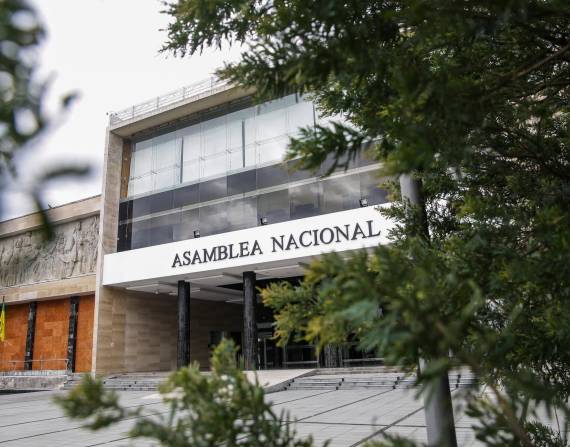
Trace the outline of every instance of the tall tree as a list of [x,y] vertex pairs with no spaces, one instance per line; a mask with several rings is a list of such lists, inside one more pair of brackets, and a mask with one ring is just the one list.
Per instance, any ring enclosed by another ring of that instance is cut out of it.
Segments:
[[[370,255],[360,254],[347,261],[332,255],[312,264],[301,286],[275,285],[263,292],[265,302],[277,311],[278,332],[283,341],[294,335],[323,344],[344,341],[348,334],[358,334],[362,348],[381,350],[388,360],[412,368],[420,356],[431,359],[430,367],[419,377],[425,383],[454,367],[467,364],[496,395],[492,403],[474,392],[467,394],[471,414],[479,418],[478,436],[489,445],[535,445],[541,436],[556,444],[556,437],[529,422],[537,402],[567,414],[570,391],[570,279],[570,155],[569,151],[570,37],[570,9],[566,0],[456,0],[410,1],[180,0],[166,4],[167,13],[173,16],[164,50],[183,56],[227,43],[243,47],[242,60],[221,70],[220,75],[244,87],[254,87],[260,100],[295,91],[312,95],[323,114],[343,114],[351,123],[303,130],[302,136],[291,141],[289,154],[301,167],[316,169],[331,153],[341,166],[366,147],[383,164],[383,175],[411,173],[424,184],[425,213],[401,201],[396,183],[392,183],[393,206],[382,211],[400,223],[392,233],[393,242]],[[425,218],[429,238],[418,236]]]
[[[0,63],[0,219],[2,215],[2,192],[9,184],[18,185],[17,155],[30,148],[40,135],[46,132],[53,117],[48,116],[42,106],[48,87],[47,83],[38,79],[36,57],[39,46],[45,37],[45,30],[34,7],[26,0],[5,0],[0,3],[0,26],[1,40]],[[45,172],[36,180],[28,192],[44,218],[46,233],[51,234],[46,215],[43,211],[45,207],[43,201],[42,190],[46,183],[61,176],[86,174],[87,170],[85,166],[70,165],[60,166]],[[62,109],[68,108],[75,96],[71,94],[62,98]]]

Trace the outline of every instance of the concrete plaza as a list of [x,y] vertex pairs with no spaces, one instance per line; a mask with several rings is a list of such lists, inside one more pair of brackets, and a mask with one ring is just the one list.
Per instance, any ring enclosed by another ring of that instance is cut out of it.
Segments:
[[[383,433],[394,435],[398,434],[426,442],[425,422],[422,403],[415,399],[413,390],[400,389],[390,390],[378,390],[356,389],[352,390],[291,390],[273,393],[266,395],[277,412],[286,411],[295,422],[295,428],[299,436],[312,435],[319,446],[329,438],[333,447],[359,446],[372,439],[381,439]],[[130,440],[125,433],[134,421],[125,420],[111,428],[94,433],[81,428],[81,422],[67,420],[51,400],[58,392],[50,392],[0,395],[0,446],[8,446],[132,446],[150,446],[155,444],[147,440]],[[157,393],[128,391],[119,393],[124,406],[143,406],[147,412],[165,412],[166,408]],[[456,412],[456,425],[459,445],[464,446],[478,445],[470,428],[472,423],[457,407]]]

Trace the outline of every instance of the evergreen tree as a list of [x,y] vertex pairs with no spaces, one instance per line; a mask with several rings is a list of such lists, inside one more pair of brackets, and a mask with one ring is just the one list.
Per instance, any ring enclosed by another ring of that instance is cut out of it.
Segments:
[[[570,176],[569,161],[570,9],[566,0],[411,0],[407,1],[323,0],[179,0],[166,4],[166,12],[173,16],[164,50],[185,57],[227,43],[242,46],[242,60],[221,70],[220,75],[241,86],[254,88],[259,101],[295,92],[311,95],[324,115],[343,115],[349,122],[308,129],[291,141],[289,155],[302,168],[316,169],[330,155],[342,167],[364,149],[382,163],[382,175],[391,177],[392,206],[381,211],[396,221],[391,244],[346,260],[333,254],[312,263],[301,285],[276,284],[263,291],[263,300],[276,311],[277,331],[282,342],[296,336],[323,345],[344,342],[349,335],[357,335],[362,349],[377,350],[390,362],[413,370],[421,357],[430,361],[418,378],[420,385],[428,385],[454,367],[468,366],[492,397],[475,388],[464,392],[469,414],[477,418],[477,437],[488,446],[566,446],[570,390]],[[397,176],[410,173],[423,185],[423,207],[401,200]],[[556,432],[534,421],[538,404],[559,415],[563,426]],[[102,406],[92,386],[77,391],[76,404],[86,392],[94,403],[90,415]],[[384,444],[411,446],[413,441],[388,438]],[[83,412],[70,403],[70,415]],[[158,428],[145,433],[157,439]]]
[[[47,115],[43,106],[48,87],[47,82],[38,79],[36,54],[40,44],[45,38],[45,30],[34,7],[27,0],[5,0],[0,3],[0,29],[2,49],[0,53],[0,219],[2,215],[2,191],[9,186],[16,185],[24,190],[23,185],[18,185],[17,155],[30,148],[47,129],[54,119]],[[52,229],[44,211],[46,207],[42,195],[42,190],[49,181],[66,176],[80,176],[87,173],[87,167],[74,164],[69,164],[44,171],[27,190],[44,222],[43,228],[48,236],[52,235]],[[62,109],[66,109],[75,97],[72,93],[62,98]]]
[[468,365],[494,394],[493,404],[473,390],[467,395],[470,413],[480,419],[479,437],[490,445],[535,445],[546,432],[529,422],[538,402],[567,414],[570,389],[570,283],[570,171],[569,167],[570,9],[567,1],[496,0],[370,1],[231,0],[215,1],[180,0],[166,5],[173,18],[164,50],[184,57],[227,42],[243,49],[241,61],[224,67],[220,75],[243,87],[253,87],[260,101],[296,91],[313,96],[322,114],[345,116],[350,123],[306,130],[290,144],[289,156],[304,168],[315,169],[332,153],[341,168],[361,150],[367,150],[383,163],[382,175],[412,174],[423,183],[424,211],[400,199],[397,182],[391,182],[393,206],[383,211],[399,224],[392,234],[392,244],[346,260],[332,254],[312,264],[301,286],[274,285],[263,291],[264,302],[276,310],[278,334],[283,342],[293,336],[321,344],[342,343],[349,334],[357,334],[362,348],[379,350],[388,361],[413,369],[421,356],[431,361],[419,380],[426,383],[455,367]]

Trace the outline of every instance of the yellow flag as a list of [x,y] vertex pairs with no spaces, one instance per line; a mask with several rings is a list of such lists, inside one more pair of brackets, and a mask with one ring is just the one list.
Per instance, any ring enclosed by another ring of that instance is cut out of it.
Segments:
[[5,340],[5,336],[6,316],[5,304],[3,300],[2,305],[2,309],[0,313],[0,341],[4,341]]

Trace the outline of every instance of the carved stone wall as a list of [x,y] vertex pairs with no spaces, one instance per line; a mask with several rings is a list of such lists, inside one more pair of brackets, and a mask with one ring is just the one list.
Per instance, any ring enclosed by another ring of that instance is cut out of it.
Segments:
[[54,229],[54,237],[50,240],[45,239],[41,231],[36,230],[0,239],[0,287],[5,287],[30,284],[51,280],[58,280],[96,272],[96,268],[99,227],[99,216],[95,215],[79,220],[56,225]]

